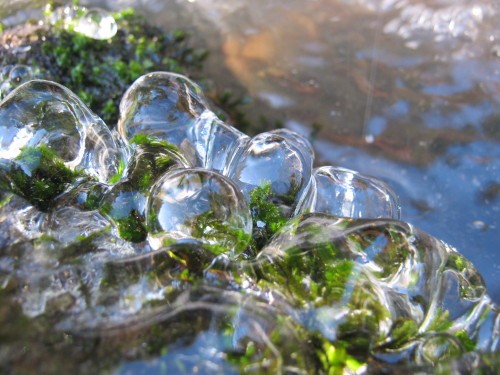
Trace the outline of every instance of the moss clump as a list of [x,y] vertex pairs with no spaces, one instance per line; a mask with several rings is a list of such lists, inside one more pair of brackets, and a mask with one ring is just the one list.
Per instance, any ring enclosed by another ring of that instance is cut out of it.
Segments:
[[2,168],[4,175],[2,179],[3,187],[20,196],[42,211],[49,210],[52,200],[67,189],[69,185],[75,182],[78,177],[85,176],[81,171],[74,171],[68,168],[55,152],[44,145],[35,148],[29,147],[25,147],[21,149],[21,153],[10,166],[10,168]]
[[127,241],[133,242],[137,243],[145,240],[147,236],[147,230],[145,226],[144,219],[135,209],[132,209],[127,216],[117,219],[116,222],[119,234],[121,238]]
[[[142,16],[136,15],[132,8],[113,14],[118,26],[117,34],[109,40],[97,40],[76,32],[70,27],[66,27],[60,22],[53,25],[34,26],[29,23],[7,31],[0,38],[0,42],[16,40],[16,44],[30,46],[30,54],[17,53],[15,48],[7,49],[0,49],[0,60],[3,65],[23,64],[40,70],[40,77],[61,83],[73,91],[95,112],[109,125],[117,124],[119,101],[125,91],[135,79],[148,72],[162,70],[186,74],[190,75],[201,68],[201,64],[208,54],[206,50],[197,50],[188,46],[186,33],[179,31],[165,32],[161,29],[148,23]],[[46,15],[50,19],[53,11],[49,10]]]
[[270,237],[286,224],[287,219],[278,206],[271,201],[275,194],[271,189],[271,183],[267,183],[250,191],[250,208],[252,216],[254,230],[251,247],[255,250],[261,249],[267,242]]

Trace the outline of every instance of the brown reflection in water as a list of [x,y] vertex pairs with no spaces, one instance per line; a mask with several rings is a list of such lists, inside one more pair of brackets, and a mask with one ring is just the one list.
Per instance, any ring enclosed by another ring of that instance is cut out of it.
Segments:
[[[482,1],[476,8],[461,1],[440,8],[434,1],[405,2],[407,11],[395,7],[384,10],[372,11],[368,1],[348,5],[344,2],[330,1],[300,2],[274,2],[253,6],[240,1],[240,6],[212,21],[221,25],[219,38],[206,41],[214,53],[219,69],[209,65],[208,70],[220,87],[236,78],[255,101],[247,111],[256,123],[263,114],[272,124],[275,120],[304,125],[321,124],[320,139],[357,147],[397,161],[423,166],[428,165],[451,146],[464,144],[484,138],[483,132],[496,137],[499,133],[490,125],[492,113],[485,111],[484,117],[469,115],[468,111],[481,111],[481,105],[490,106],[490,112],[498,111],[500,93],[498,59],[494,52],[497,33],[491,16],[483,15],[480,30],[476,14],[492,2]],[[436,22],[428,13],[445,14],[448,8],[462,25],[448,24],[449,35],[437,28],[442,25],[434,25],[435,29],[427,30],[425,24],[415,26],[414,33],[403,37],[399,34],[409,22],[408,13],[421,11],[422,22]],[[220,58],[224,61],[233,78],[221,71]],[[372,129],[373,119],[385,119],[382,124]],[[392,108],[402,102],[406,108],[402,113]],[[389,28],[397,21],[400,27],[395,32]],[[206,1],[199,1],[198,7],[203,7]],[[455,30],[465,27],[462,34]]]

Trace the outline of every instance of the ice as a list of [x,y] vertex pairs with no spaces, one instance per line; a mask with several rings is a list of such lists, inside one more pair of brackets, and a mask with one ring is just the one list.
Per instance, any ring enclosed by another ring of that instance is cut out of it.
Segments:
[[201,161],[203,168],[216,171],[216,172],[223,173],[232,160],[241,152],[243,148],[250,138],[235,128],[224,123],[211,111],[204,111],[195,124],[193,134],[193,142],[198,156]]
[[313,170],[314,183],[308,194],[297,209],[296,213],[308,213],[317,212],[352,218],[383,218],[400,219],[400,208],[398,196],[389,186],[382,181],[370,176],[363,175],[355,171],[339,167],[324,166]]
[[0,68],[0,99],[2,99],[11,91],[15,88],[24,83],[36,77],[36,69],[32,68],[32,67],[20,64],[14,65],[5,65]]
[[235,181],[247,197],[253,189],[269,184],[276,197],[276,203],[287,207],[295,207],[301,195],[308,186],[311,176],[313,156],[308,149],[308,142],[301,139],[301,136],[290,131],[288,132],[268,132],[260,134],[251,139],[243,150],[233,161],[227,173],[229,177]]
[[236,129],[223,123],[210,109],[200,87],[186,77],[174,73],[156,72],[140,77],[127,91],[120,104],[120,117],[118,129],[124,139],[131,141],[135,135],[142,134],[167,142],[177,147],[192,166],[222,172],[234,155],[249,138]]
[[153,188],[150,195],[146,212],[147,224],[151,237],[150,242],[155,249],[166,243],[185,238],[194,238],[208,244],[213,252],[228,251],[232,254],[236,254],[244,250],[248,243],[252,229],[251,215],[246,201],[235,184],[227,178],[215,172],[199,169],[180,169],[168,173],[161,178]]
[[[331,340],[341,340],[345,337],[359,337],[358,344],[379,348],[381,353],[395,343],[401,347],[401,325],[406,325],[407,345],[402,347],[432,358],[435,342],[432,335],[436,332],[475,332],[482,324],[481,315],[486,316],[491,312],[491,302],[485,293],[485,285],[476,269],[452,248],[408,224],[391,220],[357,220],[322,214],[309,214],[296,217],[273,238],[257,257],[271,289],[282,292],[289,304],[302,311],[296,318],[311,329],[318,329]],[[450,281],[461,295],[451,304],[446,301],[451,296]],[[429,342],[422,347],[414,338],[429,333]],[[315,295],[307,306],[303,306],[303,297],[310,295]],[[439,344],[447,348],[455,342],[456,336],[452,336],[452,342]],[[328,314],[332,319],[325,319],[325,310]],[[462,308],[457,310],[459,300]],[[491,346],[486,350],[495,350]]]
[[85,7],[74,5],[70,5],[63,7],[59,7],[50,12],[50,16],[47,20],[48,23],[61,26],[66,29],[71,29],[84,35],[89,38],[100,40],[104,40],[112,38],[117,33],[118,27],[116,22],[112,15],[106,10],[99,8],[95,8],[89,9]]
[[111,39],[116,33],[118,28],[115,20],[109,12],[99,8],[92,8],[94,9],[85,10],[84,14],[76,19],[74,30],[90,38],[101,40]]
[[120,105],[120,118],[118,124],[118,130],[122,137],[128,142],[137,134],[144,134],[170,143],[178,148],[192,166],[203,166],[196,154],[196,149],[189,137],[194,128],[196,122],[203,112],[207,110],[207,103],[200,87],[186,77],[174,73],[160,72],[154,72],[143,76],[136,80],[123,96]]
[[146,239],[145,216],[146,197],[155,181],[168,171],[177,168],[184,168],[188,166],[184,158],[174,150],[162,146],[162,144],[142,144],[136,145],[131,160],[123,178],[114,185],[105,196],[100,204],[105,212],[116,223],[121,237],[133,242],[140,242]]
[[68,89],[54,82],[39,80],[32,80],[20,86],[9,94],[0,104],[0,158],[14,160],[21,155],[23,149],[45,146],[63,160],[65,165],[72,170],[83,169],[87,174],[105,182],[117,173],[119,164],[122,158],[120,149],[114,137],[102,120],[90,111],[81,100]]
[[[134,370],[133,364],[143,361],[154,371],[166,363],[170,371],[191,369],[205,373],[227,372],[308,373],[344,369],[374,372],[388,362],[433,369],[450,360],[462,362],[498,351],[499,312],[486,293],[485,283],[473,265],[453,248],[400,220],[398,196],[382,181],[337,166],[312,169],[314,152],[308,140],[289,130],[275,130],[250,138],[222,121],[209,109],[198,86],[182,76],[168,73],[155,73],[142,77],[130,88],[123,102],[117,137],[68,90],[55,83],[33,80],[14,90],[0,105],[0,296],[5,310],[23,318],[22,324],[37,325],[37,337],[14,335],[1,351],[8,358],[27,345],[41,349],[57,344],[70,353],[78,339],[82,347],[100,339],[131,362],[121,362],[120,371]],[[147,356],[140,349],[159,343]],[[87,358],[103,355],[100,349],[92,351]],[[64,335],[61,342],[53,335]]]

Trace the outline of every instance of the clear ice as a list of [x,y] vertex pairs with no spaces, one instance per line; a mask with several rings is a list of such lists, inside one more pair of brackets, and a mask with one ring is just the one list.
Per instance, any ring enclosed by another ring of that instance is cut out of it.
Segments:
[[308,140],[302,140],[301,136],[290,131],[286,132],[273,131],[262,133],[252,138],[232,162],[227,171],[228,176],[235,181],[247,197],[252,190],[266,184],[270,184],[270,188],[275,195],[275,203],[280,205],[287,216],[291,215],[291,209],[295,207],[301,196],[307,189],[311,180],[311,176],[313,160],[313,155],[310,151],[310,146]]
[[101,40],[111,39],[116,34],[118,29],[117,24],[113,16],[103,9],[93,8],[94,9],[85,10],[84,14],[76,19],[74,30],[90,38]]
[[210,249],[217,253],[227,251],[234,254],[242,252],[248,244],[252,229],[252,223],[250,211],[247,203],[237,186],[229,179],[215,172],[201,169],[179,169],[166,174],[153,186],[147,205],[147,225],[151,233],[151,242],[158,245],[154,246],[160,248],[165,241],[170,242],[187,238],[197,239],[210,245]]
[[69,5],[64,7],[60,7],[50,12],[50,16],[47,20],[47,22],[53,25],[58,24],[67,29],[72,29],[90,38],[100,40],[104,40],[112,38],[117,33],[118,29],[117,23],[111,14],[104,9],[96,8],[89,9],[85,7],[74,5]]
[[339,167],[326,166],[315,169],[311,179],[313,186],[297,209],[295,213],[310,213],[314,212],[325,213],[342,217],[359,218],[381,218],[400,219],[400,208],[398,196],[389,186],[382,181],[370,176],[366,176],[354,171]]
[[[56,83],[42,80],[32,80],[18,87],[7,96],[0,104],[0,158],[16,161],[18,157],[23,154],[23,150],[34,149],[44,146],[55,153],[64,163],[67,167],[73,170],[83,169],[87,175],[97,178],[99,181],[106,182],[118,172],[120,162],[123,158],[121,149],[118,145],[118,140],[100,118],[91,112],[81,100],[68,89]],[[29,176],[31,172],[23,168]]]
[[[0,312],[2,346],[0,363],[21,373],[29,372],[17,354],[30,347],[33,358],[49,366],[67,362],[67,373],[77,373],[79,364],[64,360],[78,356],[95,372],[129,373],[140,363],[152,371],[219,373],[377,373],[390,366],[398,371],[449,371],[457,367],[471,372],[494,368],[500,344],[500,317],[498,307],[489,298],[481,276],[469,261],[451,247],[399,219],[399,197],[383,181],[338,167],[325,166],[313,169],[314,152],[307,138],[284,128],[250,138],[217,118],[208,106],[199,86],[183,76],[158,71],[139,78],[123,97],[117,136],[68,89],[49,81],[29,81],[14,89],[0,104]],[[284,225],[274,223],[276,232],[262,247],[254,237],[265,224],[256,219],[257,210],[273,206],[278,213],[268,220],[283,220]],[[259,189],[271,193],[258,196],[266,202],[253,199]]]

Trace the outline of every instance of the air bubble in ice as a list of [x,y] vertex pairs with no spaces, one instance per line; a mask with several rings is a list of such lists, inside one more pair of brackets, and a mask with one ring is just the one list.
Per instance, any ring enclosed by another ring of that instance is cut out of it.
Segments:
[[7,94],[20,85],[36,77],[37,75],[38,69],[28,66],[20,64],[15,65],[6,65],[0,68],[0,99],[4,98]]
[[236,185],[225,177],[215,172],[201,169],[180,169],[165,174],[152,189],[147,208],[147,225],[151,235],[153,247],[161,247],[163,243],[184,238],[195,238],[209,245],[212,250],[217,253],[221,249],[226,249],[233,253],[238,253],[244,250],[250,238],[252,227],[251,215],[247,203]]
[[297,209],[297,213],[317,212],[352,218],[386,218],[399,219],[400,213],[399,201],[396,193],[385,183],[373,177],[367,176],[354,171],[339,167],[324,166],[313,170],[313,187]]
[[172,144],[178,148],[193,166],[203,166],[196,155],[196,149],[189,137],[197,120],[207,108],[206,101],[200,87],[186,77],[174,73],[160,72],[154,72],[143,76],[136,80],[123,96],[120,105],[120,118],[118,124],[118,130],[122,137],[128,142],[137,134],[144,134]]
[[145,217],[145,210],[146,198],[151,187],[159,177],[171,169],[187,167],[187,163],[182,156],[173,150],[162,146],[161,143],[155,144],[149,143],[136,145],[130,162],[126,172],[126,177],[122,179],[111,188],[104,198],[101,205],[105,211],[116,223],[121,237],[132,242],[138,242],[142,241],[146,238]]

